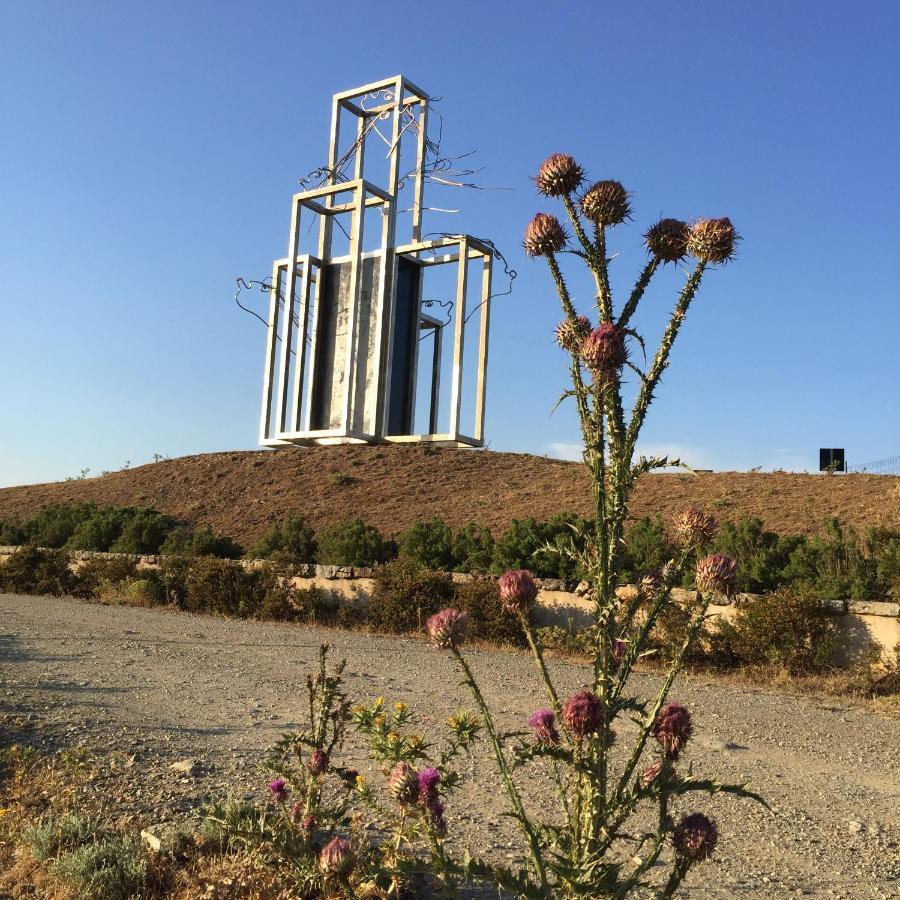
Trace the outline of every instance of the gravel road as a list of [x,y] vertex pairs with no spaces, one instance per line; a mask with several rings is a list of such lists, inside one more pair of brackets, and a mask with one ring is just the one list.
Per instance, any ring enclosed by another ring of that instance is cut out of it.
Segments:
[[[409,703],[420,715],[426,731],[467,702],[449,658],[417,640],[275,624],[230,621],[173,612],[91,604],[53,598],[0,595],[0,740],[11,735],[47,745],[84,744],[107,761],[111,780],[126,774],[130,788],[122,813],[141,825],[170,820],[229,790],[259,792],[263,780],[255,768],[263,750],[303,718],[305,673],[313,667],[319,644],[326,639],[347,662],[346,679],[351,698],[362,701],[380,695]],[[855,900],[900,896],[900,722],[842,702],[724,686],[702,679],[682,678],[671,695],[692,708],[696,728],[690,758],[696,770],[726,781],[747,781],[770,802],[771,810],[729,798],[697,798],[696,804],[717,818],[721,838],[716,856],[689,875],[685,896],[700,898],[840,897]],[[493,771],[482,765],[477,774],[466,765],[467,783],[449,804],[449,827],[474,849],[502,860],[514,858],[515,840]],[[503,728],[518,729],[541,700],[529,658],[519,653],[472,649],[470,661]],[[560,660],[551,666],[563,691],[577,688],[587,676],[584,667]],[[345,754],[358,769],[367,769],[362,746],[351,737]],[[203,767],[193,774],[177,774],[169,765],[192,757]],[[653,676],[639,676],[634,689],[650,694],[656,681]],[[535,788],[529,802],[539,804],[545,797]]]

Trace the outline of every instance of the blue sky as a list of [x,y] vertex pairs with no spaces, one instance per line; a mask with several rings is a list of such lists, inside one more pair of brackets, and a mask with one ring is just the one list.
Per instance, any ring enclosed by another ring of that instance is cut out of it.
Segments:
[[[449,6],[344,2],[332,7],[303,2],[0,2],[0,268],[1,485],[46,480],[148,462],[152,456],[255,447],[264,328],[233,305],[234,276],[262,278],[286,251],[290,195],[304,173],[324,161],[331,93],[400,72],[441,99],[446,151],[477,150],[483,183],[511,190],[454,192],[463,214],[426,220],[426,230],[461,230],[494,238],[519,273],[513,294],[495,301],[486,430],[492,449],[571,455],[578,436],[572,410],[549,413],[567,378],[563,358],[551,339],[559,310],[544,263],[525,260],[518,243],[533,211],[554,207],[535,195],[529,179],[547,153],[573,153],[594,178],[619,178],[634,194],[634,221],[611,234],[614,287],[625,291],[643,264],[642,232],[661,214],[686,218],[729,215],[743,236],[738,261],[706,278],[645,429],[644,450],[674,449],[699,467],[814,469],[819,446],[843,446],[855,462],[900,453],[900,404],[897,383],[900,117],[896,49],[900,35],[900,6],[892,2],[753,2],[458,2]],[[654,285],[636,325],[653,341],[683,276],[671,270]]]

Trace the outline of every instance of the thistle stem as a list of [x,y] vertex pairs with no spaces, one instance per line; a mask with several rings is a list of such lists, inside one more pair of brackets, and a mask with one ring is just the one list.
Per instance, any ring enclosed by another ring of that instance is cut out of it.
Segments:
[[617,327],[621,329],[627,326],[639,303],[644,293],[659,265],[659,257],[653,256],[646,264],[618,320]]
[[485,727],[491,740],[496,761],[508,795],[519,823],[528,841],[533,864],[542,887],[547,887],[547,877],[537,836],[526,813],[507,762],[488,707],[466,660],[457,647],[452,645],[451,650],[462,671],[465,682],[470,689],[484,719]]
[[699,287],[707,261],[701,260],[689,277],[680,295],[648,374],[642,383],[633,411],[627,434],[626,449],[630,458],[632,454],[656,387],[663,372],[667,366],[670,352],[673,344],[684,321],[689,306]]

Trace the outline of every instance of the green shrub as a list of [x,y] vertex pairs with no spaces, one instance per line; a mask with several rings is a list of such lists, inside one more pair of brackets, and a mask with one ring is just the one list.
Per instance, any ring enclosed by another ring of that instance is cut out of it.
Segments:
[[452,534],[449,526],[439,518],[428,520],[417,520],[401,533],[398,540],[401,557],[427,568],[451,572],[454,563]]
[[856,531],[850,527],[843,528],[836,518],[826,523],[822,534],[813,536],[809,541],[799,544],[791,554],[785,573],[786,580],[799,589],[809,591],[827,599],[867,599],[879,596],[878,572],[876,561],[865,556]]
[[329,565],[366,567],[385,562],[395,555],[396,548],[392,541],[386,541],[377,529],[364,523],[360,518],[348,522],[338,523],[320,532],[318,536],[318,562]]
[[456,532],[453,539],[452,552],[454,563],[454,571],[464,573],[485,573],[490,570],[493,558],[494,548],[494,540],[490,530],[478,526],[475,522],[470,521]]
[[498,585],[495,577],[476,578],[456,585],[456,595],[454,605],[469,615],[469,633],[472,637],[500,644],[523,646],[527,644],[524,631],[518,618],[505,611],[500,604]]
[[168,534],[175,526],[171,519],[151,509],[135,508],[124,523],[121,532],[109,547],[110,551],[135,554],[158,554]]
[[77,596],[88,598],[99,598],[103,589],[137,577],[137,559],[132,556],[122,556],[118,557],[94,557],[85,561],[80,565],[75,574],[76,584],[72,592]]
[[120,535],[130,516],[130,510],[123,508],[105,507],[95,511],[90,517],[84,520],[77,525],[65,544],[66,549],[93,551],[107,551]]
[[62,595],[71,593],[77,588],[78,578],[69,568],[70,562],[69,554],[62,550],[42,549],[32,546],[24,546],[17,550],[0,565],[0,591],[9,593]]
[[786,587],[765,595],[740,607],[734,621],[718,620],[714,627],[710,641],[714,657],[728,665],[753,665],[776,666],[792,673],[816,673],[830,669],[840,641],[838,629],[833,616],[826,611],[816,597],[808,592]]
[[27,534],[23,526],[13,522],[0,521],[0,546],[16,546],[25,543],[27,539]]
[[238,562],[209,556],[198,556],[190,560],[183,583],[183,589],[174,597],[180,608],[193,612],[204,612],[239,618],[255,617],[261,607],[273,576],[267,569],[247,569]]
[[730,556],[738,563],[738,591],[761,593],[784,585],[787,578],[786,570],[791,554],[805,543],[805,538],[798,536],[782,536],[764,529],[762,521],[756,517],[733,522],[726,522],[721,526],[714,545],[715,551]]
[[644,517],[627,526],[624,533],[624,543],[622,551],[622,570],[625,581],[635,581],[642,573],[660,568],[673,556],[674,548],[666,533],[661,518],[657,515],[654,519]]
[[69,540],[79,525],[93,516],[97,511],[96,504],[80,503],[54,504],[46,506],[32,519],[26,523],[25,528],[28,541],[36,546],[51,548],[62,548]]
[[375,575],[375,582],[368,612],[368,620],[373,627],[381,631],[396,633],[407,633],[420,630],[427,618],[443,608],[452,605],[455,593],[451,576],[446,573],[430,571],[408,560],[398,559],[379,568]]
[[100,833],[100,827],[97,820],[73,812],[59,817],[52,815],[26,827],[23,832],[22,838],[30,847],[32,854],[37,862],[42,863],[50,862],[63,852],[69,851],[94,841]]
[[877,579],[880,593],[900,599],[900,531],[881,527],[874,527],[869,529],[866,539],[867,550],[875,562]]
[[286,580],[273,575],[266,583],[266,589],[256,617],[262,620],[296,622],[315,624],[332,624],[337,617],[338,603],[330,592],[314,586],[307,588],[295,588]]
[[582,550],[587,521],[573,513],[560,513],[545,523],[541,523],[532,518],[514,519],[494,545],[493,570],[498,574],[508,569],[525,568],[538,577],[562,578],[570,580],[582,577],[578,565],[567,550]]
[[112,836],[105,839],[86,844],[62,854],[51,866],[51,870],[56,877],[73,888],[77,895],[94,900],[130,900],[143,895],[148,885],[148,866],[139,844],[131,838],[120,836]]
[[281,563],[290,564],[315,563],[317,548],[313,529],[307,525],[300,515],[290,515],[282,523],[273,523],[250,553],[254,558],[271,559]]
[[589,629],[575,629],[570,622],[569,627],[555,626],[548,626],[537,628],[535,634],[540,645],[545,649],[569,655],[590,655],[594,650],[593,635]]
[[210,556],[225,559],[239,559],[243,554],[243,548],[229,537],[218,534],[208,524],[195,531],[185,527],[171,530],[159,551],[161,555],[186,556]]

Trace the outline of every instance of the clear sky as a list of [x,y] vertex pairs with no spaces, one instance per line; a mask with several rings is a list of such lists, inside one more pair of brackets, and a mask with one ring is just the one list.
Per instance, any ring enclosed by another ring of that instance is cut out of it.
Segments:
[[[232,303],[235,275],[262,279],[287,248],[289,198],[300,176],[325,160],[331,93],[401,72],[441,100],[445,151],[477,150],[483,183],[512,190],[454,192],[463,214],[428,219],[425,230],[465,231],[494,238],[519,273],[513,294],[495,301],[486,432],[492,448],[571,456],[577,436],[573,411],[549,413],[567,378],[563,358],[551,339],[560,312],[545,265],[523,257],[521,231],[535,210],[553,208],[534,194],[529,178],[550,151],[572,152],[594,178],[619,178],[634,194],[634,221],[613,232],[614,287],[625,291],[644,263],[641,234],[660,214],[685,218],[729,215],[743,236],[738,261],[706,278],[646,426],[644,449],[681,451],[697,467],[815,469],[818,446],[844,446],[852,463],[900,453],[898,256],[900,252],[900,65],[900,3],[817,0],[582,2],[338,3],[0,0],[0,385],[0,485],[59,479],[89,467],[93,473],[165,455],[255,447],[264,329]],[[651,291],[639,326],[653,340],[683,275],[670,270]]]

